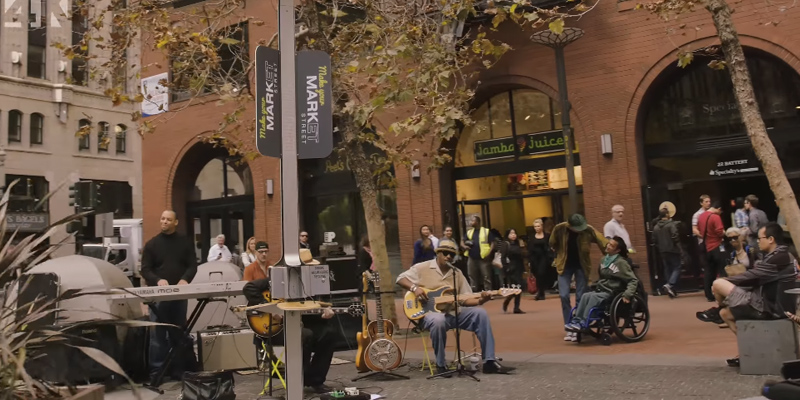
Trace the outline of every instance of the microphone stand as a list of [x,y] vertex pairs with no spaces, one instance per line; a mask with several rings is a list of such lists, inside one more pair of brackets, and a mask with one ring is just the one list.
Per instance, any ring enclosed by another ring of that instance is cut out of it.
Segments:
[[470,371],[466,369],[461,358],[460,335],[461,330],[459,323],[459,307],[460,309],[458,298],[459,294],[457,280],[458,269],[451,263],[447,262],[448,267],[450,268],[453,276],[454,304],[454,313],[456,325],[455,331],[456,345],[456,350],[459,357],[456,361],[456,369],[444,372],[427,377],[427,379],[430,379],[438,377],[448,377],[453,375],[462,376],[467,376],[480,383],[480,379],[474,376],[477,371]]

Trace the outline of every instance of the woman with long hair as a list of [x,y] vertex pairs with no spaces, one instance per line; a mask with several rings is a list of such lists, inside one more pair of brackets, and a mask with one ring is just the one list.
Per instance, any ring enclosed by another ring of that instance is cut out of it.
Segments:
[[545,300],[545,291],[549,286],[549,277],[548,270],[551,266],[552,262],[551,252],[549,244],[549,234],[544,231],[544,222],[540,219],[536,219],[533,223],[534,231],[534,235],[528,239],[530,271],[536,279],[537,289],[535,300]]
[[365,270],[374,271],[374,261],[371,249],[368,235],[364,235],[360,243],[360,248],[358,252],[357,260],[358,264],[358,269],[359,277]]
[[243,267],[247,267],[249,265],[257,261],[255,247],[256,241],[256,237],[251,237],[246,241],[245,251],[241,255],[241,262],[243,265]]
[[414,244],[414,253],[413,264],[417,264],[421,262],[432,260],[436,258],[435,250],[439,240],[433,236],[428,225],[422,225],[420,228],[420,238]]
[[[504,284],[511,285],[519,285],[521,288],[523,284],[524,262],[524,258],[523,251],[524,245],[518,237],[515,229],[512,228],[506,231],[505,241],[501,242],[499,252],[500,250],[503,267]],[[514,303],[513,314],[525,314],[520,308],[521,294],[513,296],[506,298],[503,303],[503,311],[506,312],[508,307],[513,297]]]
[[448,225],[444,227],[443,234],[443,238],[455,241],[454,236],[454,232],[452,227]]

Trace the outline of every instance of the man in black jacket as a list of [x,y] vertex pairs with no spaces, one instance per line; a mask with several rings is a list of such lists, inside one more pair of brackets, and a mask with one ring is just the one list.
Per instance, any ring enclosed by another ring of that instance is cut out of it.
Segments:
[[[178,221],[174,211],[163,211],[160,220],[161,233],[149,240],[143,247],[141,273],[148,286],[185,285],[192,281],[197,271],[196,256],[191,242],[184,236],[176,232]],[[150,321],[176,325],[181,329],[164,326],[155,326],[151,328],[149,360],[151,381],[153,381],[165,360],[170,348],[181,345],[183,338],[183,330],[186,324],[188,300],[177,300],[175,301],[163,301],[150,305]],[[180,353],[172,362],[170,375],[173,379],[181,380],[185,366],[182,357]]]
[[[783,230],[776,222],[770,222],[759,230],[757,238],[760,249],[765,256],[755,263],[754,267],[738,275],[717,279],[712,286],[712,290],[720,305],[719,316],[736,335],[737,332],[735,320],[764,320],[784,318],[778,305],[778,283],[783,282],[791,282],[796,280],[796,261],[782,242],[783,238]],[[737,357],[727,361],[730,366],[739,366],[739,361]],[[702,313],[698,313],[698,319],[703,314],[709,314],[714,311],[708,310]]]
[[671,298],[675,298],[677,295],[675,291],[680,276],[681,268],[681,253],[682,253],[678,228],[676,222],[671,219],[668,208],[660,209],[659,219],[656,223],[653,229],[652,239],[661,257],[664,268],[664,276],[668,281],[662,288]]
[[[335,314],[330,309],[326,309],[321,316],[303,316],[303,327],[302,331],[304,386],[319,394],[331,392],[331,388],[324,384],[327,378],[334,352],[331,342],[332,331],[328,322]],[[262,294],[270,289],[270,279],[259,279],[247,283],[243,289],[243,293],[250,306],[267,302]],[[284,332],[273,339],[272,345],[282,345],[284,341]]]

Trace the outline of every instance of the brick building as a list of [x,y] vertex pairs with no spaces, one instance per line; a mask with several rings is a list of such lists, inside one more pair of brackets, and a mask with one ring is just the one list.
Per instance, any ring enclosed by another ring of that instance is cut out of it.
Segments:
[[[580,209],[598,230],[610,219],[611,206],[621,203],[626,209],[625,223],[638,253],[633,257],[642,267],[640,275],[649,284],[658,268],[647,245],[647,228],[661,201],[670,200],[677,206],[677,219],[683,222],[688,245],[691,215],[698,208],[697,197],[705,192],[726,205],[731,199],[753,193],[762,198],[762,208],[774,219],[778,210],[739,120],[728,75],[705,67],[708,61],[699,56],[686,70],[675,67],[678,48],[688,45],[697,48],[715,43],[715,31],[709,15],[701,10],[683,20],[690,34],[667,36],[662,22],[643,11],[634,10],[634,2],[601,2],[591,14],[572,24],[585,30],[585,36],[565,49],[572,123],[577,144],[576,172],[580,193]],[[453,149],[455,163],[438,172],[415,177],[405,168],[396,168],[397,188],[381,193],[393,270],[398,271],[412,263],[412,246],[421,224],[428,224],[439,237],[445,225],[459,225],[460,215],[482,215],[491,227],[503,232],[510,227],[526,232],[536,217],[564,221],[567,200],[563,150],[559,151],[560,112],[553,50],[533,43],[515,27],[505,26],[497,34],[514,48],[497,66],[483,75],[475,104],[478,127],[462,133],[455,143],[446,144]],[[245,166],[223,161],[225,153],[198,142],[198,136],[218,122],[221,110],[211,102],[182,111],[143,142],[145,236],[156,234],[158,215],[164,208],[176,208],[185,230],[196,237],[199,255],[208,249],[210,238],[222,231],[238,245],[253,235],[270,242],[276,259],[280,245],[280,179],[278,159],[258,158]],[[748,0],[737,4],[735,21],[747,53],[761,109],[793,185],[800,166],[790,155],[800,144],[793,136],[800,124],[800,44],[790,39],[800,32],[800,9],[790,8],[779,25],[767,27],[762,3]],[[301,163],[301,211],[304,228],[310,232],[312,243],[321,243],[324,231],[334,231],[346,252],[353,252],[365,231],[355,184],[344,163],[331,159]],[[249,27],[250,44],[271,36],[276,27],[273,2],[248,2],[248,14],[266,15],[266,25]],[[688,288],[697,287],[697,270],[689,266],[685,272]],[[601,155],[601,136],[610,134],[612,151]],[[526,151],[513,147],[525,139]],[[274,183],[274,193],[267,193],[268,182]],[[426,160],[420,160],[422,172],[426,170]]]

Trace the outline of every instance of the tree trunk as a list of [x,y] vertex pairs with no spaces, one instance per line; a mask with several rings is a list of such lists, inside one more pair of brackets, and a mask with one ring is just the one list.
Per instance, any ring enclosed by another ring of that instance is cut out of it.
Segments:
[[366,224],[373,260],[380,278],[381,299],[384,318],[390,320],[397,326],[397,319],[394,294],[395,283],[390,270],[386,240],[385,228],[382,217],[382,212],[378,203],[378,190],[370,163],[362,147],[351,140],[352,136],[346,133],[346,139],[349,143],[347,157],[350,168],[354,174],[364,209]]
[[731,10],[725,0],[708,0],[706,8],[712,15],[721,43],[726,63],[730,74],[741,115],[756,155],[760,161],[779,206],[786,219],[789,230],[793,238],[800,238],[800,211],[793,191],[784,172],[781,162],[768,135],[757,103],[742,47],[731,17]]

